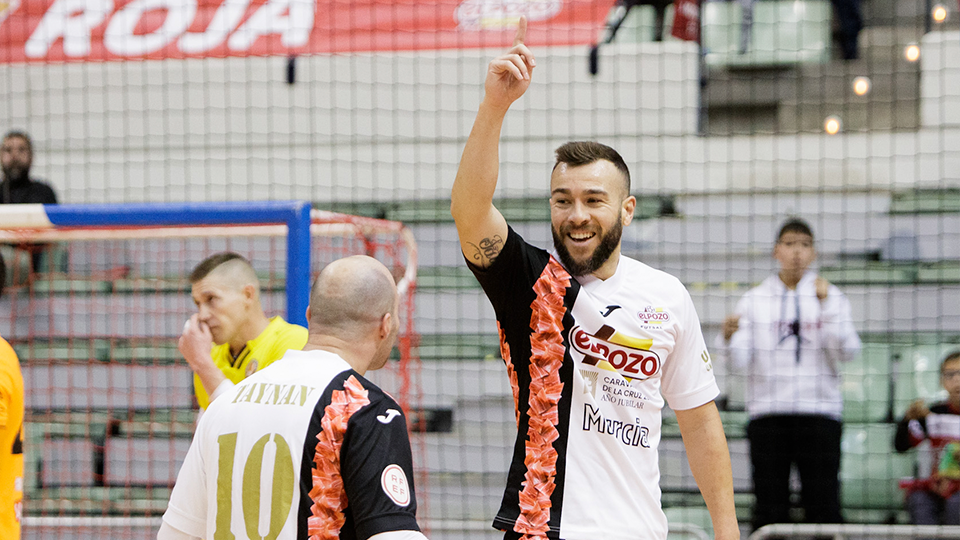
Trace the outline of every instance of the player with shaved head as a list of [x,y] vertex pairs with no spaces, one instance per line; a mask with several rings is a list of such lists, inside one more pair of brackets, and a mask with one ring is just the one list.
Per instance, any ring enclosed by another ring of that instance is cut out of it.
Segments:
[[201,409],[205,409],[217,396],[245,378],[280,358],[289,349],[300,349],[306,341],[307,333],[306,328],[286,322],[279,315],[268,319],[261,305],[259,280],[251,263],[237,253],[223,252],[208,257],[196,266],[189,276],[192,287],[192,297],[199,310],[185,324],[178,346],[194,373],[195,392]]
[[398,403],[363,376],[385,364],[396,341],[399,328],[399,297],[393,277],[384,265],[368,256],[354,256],[335,261],[322,270],[312,290],[308,309],[309,337],[302,351],[289,350],[281,359],[243,381],[214,401],[200,420],[195,437],[180,472],[157,539],[163,540],[232,538],[398,540],[425,540],[417,525],[412,459],[406,420]]

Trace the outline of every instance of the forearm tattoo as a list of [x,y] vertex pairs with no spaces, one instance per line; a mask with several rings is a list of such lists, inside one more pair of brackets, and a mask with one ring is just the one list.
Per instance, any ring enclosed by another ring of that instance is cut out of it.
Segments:
[[479,244],[469,244],[474,248],[475,252],[471,256],[473,263],[482,268],[488,268],[500,253],[503,247],[503,239],[498,235],[481,240]]

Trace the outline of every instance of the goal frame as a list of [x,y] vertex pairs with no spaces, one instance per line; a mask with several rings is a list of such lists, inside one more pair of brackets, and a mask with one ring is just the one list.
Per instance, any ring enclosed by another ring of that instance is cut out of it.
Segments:
[[287,229],[286,306],[286,321],[306,327],[306,310],[309,302],[311,238],[311,204],[304,201],[267,201],[263,202],[240,202],[98,205],[9,205],[0,211],[0,229],[21,229],[14,233],[0,234],[0,240],[15,241],[41,241],[51,236],[44,231],[80,228],[164,227],[218,225],[269,224],[285,225]]

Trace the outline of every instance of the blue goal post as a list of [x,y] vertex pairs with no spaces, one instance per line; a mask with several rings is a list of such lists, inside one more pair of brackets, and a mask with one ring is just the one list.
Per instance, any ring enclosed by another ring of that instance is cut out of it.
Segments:
[[19,228],[42,229],[68,227],[182,226],[194,226],[236,224],[281,224],[287,226],[286,309],[286,321],[306,326],[306,310],[309,302],[311,237],[311,205],[303,201],[266,201],[262,202],[177,203],[162,204],[84,205],[41,205],[37,204],[7,205],[0,206],[0,228]]

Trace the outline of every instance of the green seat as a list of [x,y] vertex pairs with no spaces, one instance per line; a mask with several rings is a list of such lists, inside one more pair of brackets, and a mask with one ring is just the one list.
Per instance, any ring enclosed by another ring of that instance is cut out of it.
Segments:
[[621,25],[615,37],[614,41],[619,43],[650,42],[654,40],[655,30],[655,10],[652,6],[646,5],[642,5],[633,7]]
[[882,422],[886,420],[889,413],[891,394],[892,347],[881,343],[864,343],[860,355],[842,366],[842,378],[841,387],[843,399],[843,421],[857,423]]
[[894,424],[851,424],[845,424],[841,443],[842,453],[841,476],[841,503],[844,508],[899,511],[903,505],[903,496],[898,484],[899,480],[913,475],[914,458],[910,455],[894,453],[893,440],[896,428]]
[[897,361],[894,394],[894,413],[897,419],[901,418],[910,404],[917,399],[922,399],[928,403],[945,398],[945,392],[940,383],[939,366],[947,352],[960,349],[960,344],[922,344],[920,345],[900,345],[896,347],[895,353]]
[[948,283],[953,284],[960,283],[960,260],[944,260],[930,263],[924,263],[919,266],[917,278],[918,282],[926,284],[944,284]]
[[705,60],[709,66],[755,67],[825,62],[829,58],[830,42],[831,8],[829,2],[818,0],[780,0],[767,2],[755,2],[748,50],[742,53],[739,49],[742,17],[742,8],[738,2],[705,2],[702,12],[702,25]]
[[712,521],[707,507],[688,506],[663,508],[668,520],[668,540],[686,540],[706,538],[713,538]]
[[954,187],[945,187],[941,188],[927,188],[915,189],[898,192],[892,194],[889,212],[894,215],[898,214],[903,215],[928,214],[955,213],[960,212],[960,188]]

